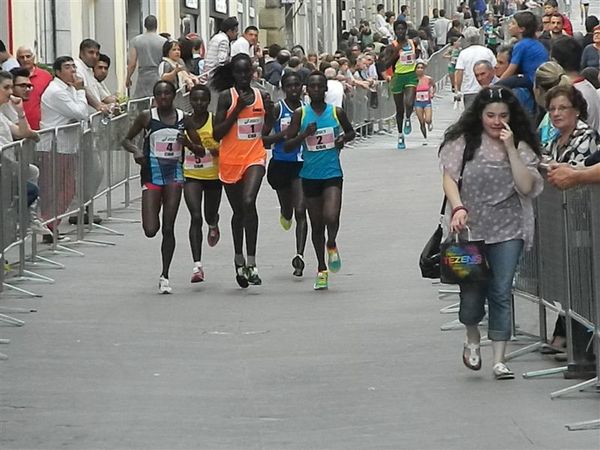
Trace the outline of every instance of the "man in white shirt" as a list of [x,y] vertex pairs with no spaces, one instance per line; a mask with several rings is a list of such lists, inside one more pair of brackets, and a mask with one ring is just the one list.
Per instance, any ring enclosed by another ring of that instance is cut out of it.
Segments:
[[79,57],[74,59],[77,70],[77,76],[82,79],[88,105],[88,112],[91,114],[97,111],[101,111],[106,112],[109,108],[101,101],[94,75],[94,68],[98,60],[100,48],[100,44],[94,40],[90,39],[84,39],[80,45]]
[[41,103],[42,116],[41,119],[41,129],[52,128],[88,119],[88,106],[84,87],[82,79],[76,77],[77,70],[72,57],[64,56],[56,59],[53,65],[55,73],[55,77],[42,96]]
[[256,46],[258,42],[259,31],[257,27],[253,26],[248,26],[245,30],[243,36],[240,36],[236,41],[231,44],[231,58],[237,54],[242,53],[249,55],[254,61],[255,57],[255,52]]
[[439,18],[435,22],[433,32],[436,42],[436,51],[445,46],[447,42],[447,35],[448,31],[451,27],[451,21],[445,17],[445,10],[441,9],[439,12]]
[[8,72],[12,69],[20,66],[17,60],[8,52],[4,42],[0,39],[0,69]]
[[473,70],[475,63],[484,60],[489,61],[492,67],[496,67],[496,59],[492,51],[486,47],[480,45],[481,36],[479,30],[474,27],[467,27],[463,32],[466,48],[461,51],[456,63],[455,84],[457,92],[455,98],[458,100],[463,99],[465,109],[468,108],[481,88],[476,78]]
[[230,42],[236,40],[238,35],[239,21],[234,17],[230,17],[221,22],[220,30],[216,35],[212,37],[208,44],[204,64],[203,81],[207,81],[212,77],[214,70],[218,67],[227,63],[230,59],[231,50],[230,46]]
[[111,62],[110,57],[104,54],[100,54],[97,62],[93,70],[95,80],[96,84],[96,91],[98,92],[100,100],[104,103],[109,105],[117,103],[117,97],[111,93],[104,83],[104,81],[107,77]]
[[330,67],[326,69],[324,73],[327,79],[327,91],[325,95],[325,102],[341,108],[343,103],[344,93],[344,88],[342,83],[336,79],[337,72],[335,68]]
[[386,20],[384,16],[384,11],[385,7],[384,4],[378,4],[376,8],[377,12],[375,18],[375,29],[379,31],[383,28],[386,28]]

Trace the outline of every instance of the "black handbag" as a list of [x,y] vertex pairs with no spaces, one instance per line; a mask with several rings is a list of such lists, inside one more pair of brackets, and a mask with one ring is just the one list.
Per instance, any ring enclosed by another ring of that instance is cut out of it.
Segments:
[[[441,244],[443,232],[442,225],[444,218],[447,201],[447,197],[445,195],[440,212],[440,220],[436,229],[424,247],[419,259],[419,265],[422,277],[432,279],[439,279],[441,275],[440,260],[441,262]],[[458,183],[458,189],[461,189],[463,173],[466,163],[464,152],[463,153],[462,165]]]
[[483,240],[473,241],[470,234],[470,231],[467,226],[468,236],[467,240],[462,240],[458,233],[454,237],[450,236],[441,246],[440,267],[440,282],[447,284],[456,284],[486,281],[490,278],[491,272],[485,254],[485,243]]

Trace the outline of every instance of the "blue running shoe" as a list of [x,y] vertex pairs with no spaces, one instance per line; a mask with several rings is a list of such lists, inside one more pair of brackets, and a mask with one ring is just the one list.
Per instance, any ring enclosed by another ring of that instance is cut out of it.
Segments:
[[400,150],[405,150],[406,148],[404,137],[402,135],[398,137],[397,149]]
[[405,119],[403,131],[405,135],[407,135],[411,134],[412,130],[412,126],[411,121],[408,117],[407,119]]

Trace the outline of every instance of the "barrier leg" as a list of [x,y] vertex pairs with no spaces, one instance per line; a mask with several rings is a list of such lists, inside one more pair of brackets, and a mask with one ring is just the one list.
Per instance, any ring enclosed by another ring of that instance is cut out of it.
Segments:
[[12,291],[14,291],[18,293],[26,295],[26,296],[38,298],[42,297],[41,295],[18,287],[5,282],[2,283],[3,288],[6,288]]
[[596,377],[591,379],[577,384],[573,386],[562,389],[551,393],[550,396],[551,400],[567,394],[584,390],[589,387],[594,386],[597,392],[600,392],[599,387],[600,389],[599,381],[598,377]]
[[600,419],[596,419],[598,420],[593,420],[581,422],[574,423],[565,425],[568,431],[578,431],[593,430],[600,429]]
[[[23,321],[4,314],[0,314],[0,322],[6,323],[12,325],[20,327],[24,325],[26,323]],[[7,340],[9,341],[4,343],[8,343],[11,341]]]
[[559,374],[564,373],[568,371],[568,366],[562,366],[560,367],[527,372],[522,375],[525,379],[541,377],[551,375]]

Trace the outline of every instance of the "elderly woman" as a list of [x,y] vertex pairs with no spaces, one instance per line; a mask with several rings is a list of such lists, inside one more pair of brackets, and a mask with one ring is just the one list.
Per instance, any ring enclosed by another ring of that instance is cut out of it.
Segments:
[[590,67],[600,68],[600,24],[599,26],[594,27],[592,36],[593,38],[592,44],[587,45],[583,51],[581,61],[581,68]]
[[[543,64],[536,70],[534,86],[534,95],[536,102],[541,108],[545,108],[546,93],[555,86],[571,86],[571,82],[569,77],[561,66],[552,60]],[[550,120],[550,116],[547,112],[543,117],[538,127],[538,131],[542,147],[544,147],[552,141],[557,136],[558,132]]]
[[489,306],[489,318],[488,337],[492,340],[493,354],[492,370],[496,379],[510,379],[515,377],[505,363],[506,345],[511,336],[511,300],[512,282],[522,250],[532,245],[534,230],[534,217],[531,199],[543,190],[543,180],[537,169],[540,152],[538,140],[522,107],[510,89],[501,87],[488,87],[481,90],[459,120],[446,131],[439,153],[443,177],[443,187],[451,208],[449,216],[449,232],[455,234],[469,227],[471,239],[485,241],[485,255],[492,273],[491,278],[483,282],[461,283],[459,319],[466,327],[466,337],[462,357],[463,363],[471,370],[481,369],[480,336],[478,325],[485,315],[485,301]]
[[598,149],[600,148],[600,135],[585,122],[587,118],[587,104],[581,93],[572,86],[556,86],[548,91],[546,98],[546,109],[549,113],[552,124],[557,130],[558,134],[547,146],[546,151],[553,160],[559,163],[568,163],[574,166],[590,166],[600,161]]
[[185,63],[181,57],[181,46],[179,42],[172,40],[164,43],[163,48],[163,61],[159,64],[158,69],[159,76],[161,80],[170,82],[178,89],[185,86],[188,90],[196,84],[198,83],[198,78],[190,73],[186,67]]

